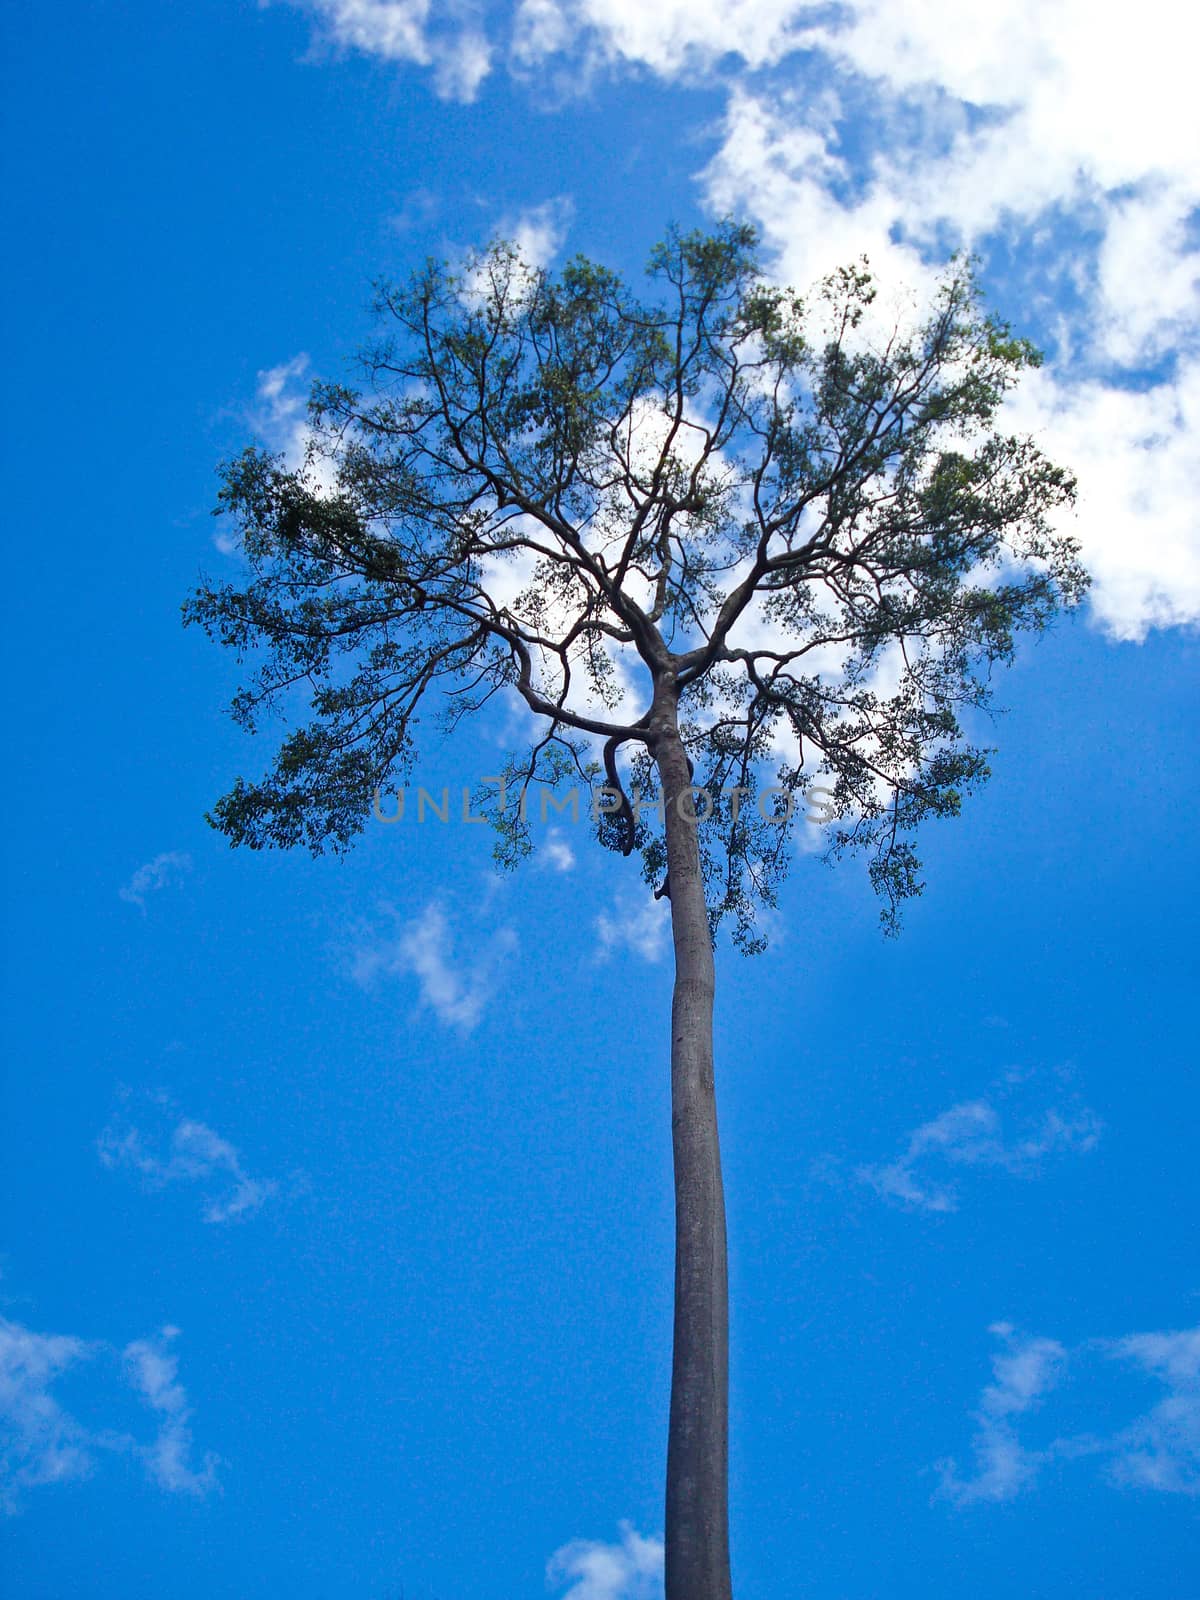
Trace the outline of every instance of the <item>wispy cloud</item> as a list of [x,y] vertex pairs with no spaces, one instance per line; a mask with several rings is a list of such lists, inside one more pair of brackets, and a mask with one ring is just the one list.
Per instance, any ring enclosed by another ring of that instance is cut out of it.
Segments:
[[658,962],[666,951],[670,925],[666,901],[656,901],[648,896],[635,900],[630,899],[610,913],[603,912],[595,919],[594,926],[598,941],[598,957],[604,961],[623,948],[630,949],[650,963]]
[[160,853],[136,870],[127,884],[121,887],[118,892],[121,899],[137,906],[145,913],[147,897],[179,882],[182,876],[191,870],[193,863],[189,854],[174,851]]
[[215,1486],[218,1457],[207,1451],[199,1470],[191,1465],[192,1444],[191,1411],[185,1390],[178,1378],[178,1360],[169,1348],[180,1332],[176,1327],[166,1325],[155,1339],[133,1341],[124,1348],[123,1359],[128,1379],[150,1408],[162,1416],[158,1434],[152,1444],[138,1448],[150,1477],[166,1491],[201,1496]]
[[538,858],[555,871],[563,873],[571,871],[576,863],[576,858],[567,840],[558,829],[551,829],[538,846]]
[[[307,483],[317,494],[327,494],[335,488],[336,476],[334,467],[327,457],[311,448],[315,441],[309,417],[309,400],[313,375],[309,355],[302,352],[257,373],[254,399],[244,413],[244,419],[270,452],[282,457],[289,470],[303,471]],[[222,518],[213,537],[214,546],[224,555],[237,556],[241,549],[240,533],[233,518]]]
[[86,1476],[91,1471],[93,1459],[85,1431],[54,1397],[52,1389],[57,1379],[73,1365],[89,1358],[91,1348],[82,1340],[67,1336],[42,1334],[0,1316],[0,1512],[11,1515],[19,1510],[23,1490]]
[[1200,1327],[1185,1330],[1134,1335],[1108,1343],[1104,1348],[1111,1358],[1133,1364],[1166,1388],[1166,1395],[1113,1439],[1109,1471],[1116,1482],[1142,1488],[1193,1495],[1200,1494]]
[[321,19],[325,38],[334,45],[395,62],[405,62],[432,69],[437,93],[445,99],[472,102],[491,67],[491,49],[477,16],[476,7],[464,0],[456,4],[432,6],[429,0],[293,0]]
[[398,926],[395,935],[360,946],[351,957],[351,976],[363,987],[374,987],[381,978],[416,977],[421,1005],[432,1010],[441,1022],[467,1035],[477,1026],[497,988],[501,969],[516,947],[516,934],[508,926],[496,929],[486,938],[472,937],[465,940],[454,930],[442,903],[434,899],[412,920],[402,921],[392,908],[386,909]]
[[406,195],[399,210],[389,218],[389,224],[397,233],[405,233],[415,228],[425,226],[433,222],[442,209],[443,201],[439,193],[424,186],[418,186]]
[[[0,1316],[0,1514],[19,1514],[26,1491],[89,1476],[104,1455],[133,1453],[140,1458],[151,1480],[168,1492],[202,1495],[216,1486],[217,1459],[210,1451],[198,1470],[191,1465],[191,1408],[178,1376],[178,1361],[167,1349],[180,1330],[165,1327],[156,1339],[131,1342],[120,1355],[105,1342],[41,1333]],[[91,1363],[99,1410],[115,1409],[116,1397],[111,1385],[118,1371],[161,1420],[155,1439],[143,1444],[125,1432],[87,1428],[61,1404],[52,1389],[69,1369]]]
[[[975,1470],[964,1478],[952,1459],[940,1463],[942,1493],[957,1504],[1009,1500],[1034,1484],[1039,1468],[1050,1462],[1098,1461],[1104,1479],[1114,1486],[1192,1496],[1200,1494],[1200,1328],[1088,1340],[1069,1350],[1056,1340],[1021,1335],[1005,1322],[989,1330],[1004,1342],[993,1360],[993,1382],[984,1388],[974,1415],[977,1427],[972,1443]],[[1077,1396],[1102,1404],[1107,1364],[1115,1361],[1136,1368],[1167,1391],[1152,1406],[1116,1431],[1048,1433],[1048,1442],[1034,1449],[1019,1437],[1021,1419],[1040,1406],[1069,1373]]]
[[974,1475],[960,1479],[954,1461],[942,1463],[942,1492],[959,1504],[1010,1499],[1032,1482],[1045,1455],[1024,1448],[1017,1437],[1016,1419],[1034,1408],[1060,1380],[1068,1360],[1064,1347],[1055,1340],[1019,1335],[1009,1323],[997,1323],[989,1330],[1003,1341],[1003,1348],[993,1359],[994,1381],[983,1390],[975,1417],[978,1428],[972,1443],[975,1466]]
[[238,1149],[206,1124],[187,1117],[177,1117],[166,1096],[146,1096],[147,1109],[161,1121],[158,1130],[148,1135],[123,1113],[115,1115],[99,1136],[97,1147],[102,1163],[110,1169],[127,1168],[139,1174],[153,1188],[188,1182],[207,1186],[203,1214],[205,1222],[222,1223],[252,1215],[278,1189],[275,1181],[252,1178],[245,1170]]
[[959,1202],[957,1187],[945,1177],[945,1168],[991,1168],[1022,1179],[1036,1175],[1049,1156],[1091,1151],[1098,1143],[1103,1129],[1099,1117],[1085,1106],[1067,1112],[1052,1106],[1007,1134],[1000,1113],[988,1099],[959,1103],[916,1128],[908,1137],[902,1154],[889,1164],[859,1166],[856,1176],[886,1199],[918,1211],[955,1212]]
[[547,1581],[554,1587],[566,1587],[565,1600],[659,1600],[663,1592],[664,1549],[661,1540],[640,1536],[627,1521],[619,1524],[620,1538],[616,1543],[586,1540],[575,1540],[560,1548],[547,1563]]
[[268,444],[286,455],[290,465],[297,466],[303,461],[305,446],[309,437],[307,415],[310,380],[310,357],[302,352],[288,360],[258,372],[252,421]]

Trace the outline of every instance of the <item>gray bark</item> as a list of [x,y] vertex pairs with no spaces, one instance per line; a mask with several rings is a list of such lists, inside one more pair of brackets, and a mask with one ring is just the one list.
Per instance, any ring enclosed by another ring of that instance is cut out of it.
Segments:
[[651,749],[659,771],[664,802],[668,877],[675,964],[671,1038],[672,1122],[676,1221],[674,1327],[665,1514],[665,1600],[731,1600],[727,1502],[728,1408],[728,1301],[725,1216],[715,1099],[712,1022],[715,976],[688,760],[679,736],[674,683],[660,683],[651,720]]

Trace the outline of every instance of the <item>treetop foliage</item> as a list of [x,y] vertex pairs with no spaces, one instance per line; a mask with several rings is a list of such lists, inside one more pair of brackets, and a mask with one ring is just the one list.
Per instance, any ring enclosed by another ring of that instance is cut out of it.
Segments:
[[[313,385],[306,458],[297,465],[253,447],[225,465],[218,512],[235,520],[249,572],[241,583],[202,583],[184,613],[254,668],[232,711],[252,731],[264,708],[309,700],[308,719],[284,738],[269,774],[236,783],[209,818],[237,844],[345,849],[369,816],[373,794],[411,773],[420,718],[435,709],[453,726],[499,694],[518,695],[531,714],[530,746],[509,763],[516,786],[580,778],[653,788],[652,710],[669,703],[697,783],[714,799],[713,816],[699,828],[712,921],[732,915],[739,942],[755,948],[754,906],[771,902],[789,852],[789,828],[764,820],[751,798],[770,783],[783,810],[820,784],[833,822],[830,853],[865,847],[886,917],[921,886],[912,832],[924,818],[954,814],[988,766],[961,726],[964,711],[988,704],[992,667],[1011,658],[1018,632],[1041,629],[1087,585],[1075,541],[1053,526],[1074,493],[1071,475],[995,425],[1002,398],[1039,355],[983,308],[969,260],[953,262],[926,314],[905,325],[883,325],[867,265],[843,268],[805,298],[763,276],[753,229],[727,221],[711,234],[671,232],[651,255],[645,298],[604,267],[579,257],[556,273],[527,265],[502,241],[457,267],[431,260],[405,283],[377,285],[378,334],[360,355],[358,383]],[[651,882],[663,872],[663,839],[623,803],[598,829],[612,848],[641,851]],[[506,858],[528,848],[526,825],[512,808],[494,816]]]

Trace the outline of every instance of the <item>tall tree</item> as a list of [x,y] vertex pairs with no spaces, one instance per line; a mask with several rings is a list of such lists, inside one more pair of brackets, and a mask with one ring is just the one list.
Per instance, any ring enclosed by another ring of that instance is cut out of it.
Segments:
[[[761,947],[755,908],[774,903],[797,803],[819,788],[830,855],[863,847],[890,927],[903,900],[922,890],[912,834],[923,818],[953,815],[987,772],[985,751],[969,743],[961,714],[987,704],[992,667],[1011,658],[1018,631],[1041,629],[1086,586],[1075,543],[1051,526],[1074,486],[1031,442],[996,429],[1001,399],[1038,354],[983,309],[967,262],[952,266],[927,311],[907,326],[883,326],[866,266],[838,271],[807,300],[764,279],[752,229],[727,222],[712,235],[672,232],[650,257],[648,299],[600,265],[578,258],[557,275],[528,266],[503,242],[457,268],[431,262],[404,284],[378,287],[379,335],[362,355],[360,386],[314,385],[307,457],[300,466],[251,448],[224,467],[219,509],[236,520],[249,572],[245,583],[201,585],[184,614],[256,666],[232,711],[252,731],[264,705],[307,694],[312,716],[284,739],[264,779],[237,781],[209,817],[235,844],[344,850],[360,831],[378,795],[411,773],[418,720],[435,694],[452,726],[504,691],[523,699],[537,730],[490,809],[508,860],[530,847],[522,794],[532,785],[603,779],[595,820],[603,844],[642,855],[646,877],[669,900],[675,959],[670,1053],[676,1225],[674,1338],[665,1513],[667,1600],[728,1600],[726,1236],[713,1072],[714,937],[726,917],[743,949]],[[658,783],[660,821],[629,797]]]

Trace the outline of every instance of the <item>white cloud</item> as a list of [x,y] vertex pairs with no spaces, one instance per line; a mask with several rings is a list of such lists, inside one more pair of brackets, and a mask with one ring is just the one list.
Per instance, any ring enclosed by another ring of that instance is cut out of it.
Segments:
[[428,226],[438,217],[442,207],[442,197],[438,192],[423,186],[418,186],[407,194],[399,211],[389,218],[389,225],[398,233],[403,234],[415,228]]
[[[137,1172],[155,1188],[178,1182],[194,1182],[207,1185],[210,1190],[204,1204],[204,1221],[221,1223],[253,1214],[278,1188],[273,1181],[251,1178],[244,1168],[237,1148],[205,1124],[186,1117],[178,1120],[168,1134],[163,1130],[149,1139],[140,1129],[119,1116],[109,1123],[98,1138],[99,1159],[109,1168],[125,1167]],[[153,1146],[163,1147],[160,1154]]]
[[636,0],[520,0],[516,10],[513,51],[519,65],[536,65],[557,54],[583,54],[594,62],[622,62],[643,66],[671,80],[709,71],[724,57],[733,55],[753,69],[780,59],[800,38],[792,23],[804,8],[792,0],[658,0],[651,6]]
[[1004,107],[1012,113],[1004,124],[983,129],[976,141],[998,188],[969,202],[986,213],[1008,207],[1024,210],[1048,193],[1061,194],[1081,173],[1105,188],[1114,188],[1160,170],[1200,175],[1192,112],[1189,34],[1195,43],[1195,23],[1164,0],[1149,0],[1138,12],[1137,26],[1122,26],[1116,18],[1101,21],[1089,0],[1008,0],[983,12],[956,7],[951,0],[926,0],[897,9],[881,0],[856,0],[844,10],[849,27],[815,29],[812,38],[837,60],[903,96],[937,92],[974,105]]
[[[331,493],[335,486],[334,465],[326,455],[311,450],[315,437],[309,419],[308,409],[312,378],[309,355],[301,352],[287,360],[257,372],[254,400],[245,417],[270,454],[281,457],[289,471],[305,470],[307,482],[318,496]],[[241,547],[240,537],[233,520],[223,519],[213,537],[213,543],[224,556],[237,556]]]
[[640,1536],[628,1522],[621,1522],[619,1542],[610,1544],[598,1541],[575,1540],[560,1548],[547,1563],[547,1582],[556,1587],[568,1586],[563,1600],[659,1600],[663,1592],[663,1572],[664,1550],[661,1540]]
[[433,50],[435,87],[438,94],[445,99],[468,103],[474,100],[482,83],[491,69],[491,48],[484,33],[470,27],[450,41],[442,44]]
[[91,1471],[93,1460],[86,1433],[74,1417],[64,1410],[51,1392],[54,1382],[73,1365],[90,1357],[89,1345],[74,1337],[41,1334],[0,1316],[0,1513],[12,1515],[20,1509],[22,1490],[86,1476]]
[[[934,260],[955,244],[1012,251],[1021,302],[1043,315],[1061,346],[1054,362],[1023,384],[1010,415],[1080,477],[1079,515],[1072,523],[1095,579],[1092,612],[1111,637],[1140,640],[1149,628],[1200,621],[1200,533],[1192,488],[1200,458],[1200,260],[1194,223],[1200,200],[1200,160],[1191,128],[1189,51],[1161,51],[1161,39],[1178,32],[1178,12],[1156,3],[1134,30],[1097,26],[1093,7],[1071,0],[1037,6],[1016,0],[983,14],[939,0],[898,8],[868,0],[845,8],[846,28],[817,27],[809,37],[822,59],[810,70],[783,73],[769,91],[742,82],[731,89],[720,150],[701,178],[712,208],[749,214],[762,225],[780,276],[803,286],[842,261],[867,253],[885,285],[904,280],[924,291]],[[852,162],[845,150],[865,140]]]
[[540,855],[553,870],[564,873],[572,870],[576,863],[576,858],[569,844],[558,829],[551,828],[539,847]]
[[1085,559],[1096,580],[1090,601],[1092,612],[1108,634],[1117,639],[1140,641],[1150,628],[1189,625],[1200,619],[1200,549],[1194,488],[1200,465],[1200,358],[1180,361],[1175,380],[1143,390],[1116,387],[1098,379],[1065,384],[1046,370],[1030,374],[1008,409],[1016,427],[1036,434],[1051,457],[1071,466],[1080,478],[1080,500],[1074,530],[1083,543]]
[[[954,1460],[941,1463],[941,1491],[957,1504],[1008,1500],[1032,1485],[1041,1466],[1051,1461],[1098,1460],[1105,1479],[1113,1486],[1192,1496],[1200,1493],[1200,1327],[1087,1341],[1069,1351],[1056,1340],[1018,1335],[1009,1323],[998,1323],[990,1331],[1004,1342],[993,1362],[994,1381],[983,1390],[975,1416],[977,1427],[972,1443],[975,1469],[971,1477],[960,1477]],[[1054,1436],[1040,1449],[1027,1448],[1018,1436],[1018,1420],[1039,1407],[1069,1372],[1085,1403],[1098,1401],[1106,1374],[1097,1357],[1134,1366],[1166,1388],[1165,1396],[1127,1425],[1109,1433],[1085,1432]]]
[[[552,57],[568,57],[584,79],[602,64],[644,66],[670,80],[709,71],[729,56],[754,69],[779,60],[803,38],[795,22],[804,9],[793,0],[662,0],[654,6],[639,5],[636,0],[519,0],[513,11],[508,48],[510,64],[524,72],[545,67]],[[492,67],[493,52],[475,3],[458,0],[292,0],[317,16],[329,43],[392,62],[433,69],[436,91],[447,99],[471,102]],[[544,88],[544,71],[537,80]]]
[[189,854],[171,851],[161,853],[137,869],[128,883],[118,890],[120,899],[137,906],[145,913],[146,898],[179,881],[180,877],[192,869],[192,860]]
[[150,1476],[160,1487],[170,1492],[201,1496],[215,1486],[218,1457],[207,1451],[199,1470],[191,1466],[192,1436],[190,1424],[192,1413],[185,1390],[178,1379],[178,1361],[169,1348],[180,1332],[176,1327],[165,1326],[156,1339],[132,1341],[122,1353],[127,1379],[149,1406],[162,1417],[156,1440],[138,1449]]
[[356,982],[369,987],[381,977],[412,976],[418,979],[421,1005],[432,1009],[441,1022],[467,1035],[476,1027],[495,992],[499,970],[516,946],[516,936],[510,928],[499,928],[485,941],[473,941],[469,954],[463,954],[443,906],[437,900],[430,902],[416,918],[404,923],[395,937],[360,948],[352,958],[351,973]]
[[1024,1125],[1020,1133],[1006,1137],[1000,1115],[990,1101],[978,1100],[957,1104],[914,1130],[907,1140],[903,1154],[890,1164],[859,1167],[857,1176],[885,1198],[918,1209],[933,1212],[956,1211],[959,1199],[955,1186],[935,1171],[940,1166],[997,1168],[1020,1178],[1034,1175],[1047,1155],[1090,1152],[1099,1141],[1102,1126],[1096,1114],[1085,1107],[1066,1113],[1052,1107]]
[[[303,353],[258,373],[254,403],[250,411],[249,420],[270,451],[282,457],[287,468],[294,471],[305,467],[308,479],[318,493],[329,492],[335,486],[332,465],[324,456],[310,452],[315,437],[309,421],[308,409],[312,379],[309,356]],[[217,538],[225,540],[219,546],[228,553],[237,547],[226,530]]]
[[961,1480],[953,1460],[942,1464],[942,1491],[960,1505],[982,1500],[998,1501],[1010,1499],[1033,1481],[1043,1456],[1023,1448],[1016,1435],[1014,1419],[1033,1409],[1062,1377],[1068,1359],[1064,1347],[1055,1340],[1018,1335],[1008,1323],[995,1324],[990,1331],[1004,1341],[1004,1348],[993,1359],[994,1381],[983,1390],[976,1416],[978,1428],[972,1443],[975,1466],[974,1476]]
[[310,380],[310,358],[303,352],[288,360],[257,372],[255,401],[251,416],[253,423],[271,448],[284,454],[290,466],[297,467],[303,462],[309,434],[306,422]]
[[1107,1349],[1111,1356],[1136,1365],[1167,1388],[1166,1396],[1116,1436],[1109,1468],[1112,1478],[1122,1485],[1200,1496],[1200,1326],[1189,1330],[1134,1335],[1112,1342]]
[[[1090,603],[1096,620],[1114,639],[1141,640],[1149,629],[1200,622],[1200,532],[1192,488],[1200,462],[1200,238],[1200,142],[1194,138],[1193,72],[1198,22],[1167,0],[1147,0],[1133,28],[1101,20],[1088,0],[1006,0],[984,12],[946,0],[919,0],[904,6],[859,0],[831,9],[781,0],[519,0],[507,48],[510,64],[542,95],[554,60],[578,88],[599,67],[641,69],[677,85],[719,74],[729,88],[719,151],[699,178],[709,206],[759,221],[779,276],[803,286],[866,251],[885,286],[905,282],[921,295],[950,247],[1001,248],[1013,261],[1013,302],[1052,330],[1059,347],[1052,364],[1026,383],[1012,413],[1080,478],[1079,538],[1096,582]],[[443,92],[470,98],[490,59],[474,10],[425,0],[313,0],[332,37],[347,46],[440,73]]]
[[[565,240],[573,214],[573,203],[569,196],[561,195],[501,217],[492,230],[492,239],[505,241],[515,249],[516,260],[505,264],[506,296],[526,298],[535,286],[535,269],[548,267]],[[494,290],[495,270],[489,254],[471,250],[464,253],[461,299],[469,305],[481,299],[486,301]],[[492,560],[491,567],[503,569],[508,563],[502,560]],[[520,562],[521,569],[532,572],[533,563]]]
[[574,213],[574,205],[569,196],[557,196],[538,205],[529,207],[503,220],[496,231],[515,245],[522,261],[532,267],[547,267],[565,242]]
[[648,896],[625,900],[613,913],[603,912],[595,919],[594,926],[599,943],[598,954],[603,961],[622,948],[631,949],[648,962],[658,962],[665,952],[670,928],[669,913],[666,900],[656,901]]
[[317,15],[325,27],[326,37],[335,45],[397,63],[408,63],[433,69],[436,92],[445,99],[472,102],[491,66],[491,48],[469,4],[432,5],[431,0],[296,0]]
[[51,1388],[70,1368],[90,1361],[101,1410],[115,1406],[115,1395],[106,1389],[105,1367],[111,1380],[116,1352],[108,1345],[68,1336],[42,1334],[0,1316],[0,1514],[13,1515],[21,1511],[23,1491],[90,1476],[101,1454],[134,1454],[140,1457],[152,1481],[168,1492],[201,1495],[216,1485],[217,1457],[207,1452],[199,1470],[192,1466],[191,1408],[178,1376],[178,1362],[168,1349],[180,1330],[164,1327],[157,1339],[133,1341],[120,1353],[123,1377],[161,1419],[156,1437],[144,1445],[121,1431],[88,1429],[55,1398]]
[[[1079,535],[1095,579],[1093,614],[1113,638],[1141,639],[1149,628],[1200,621],[1200,533],[1191,486],[1200,463],[1200,258],[1195,223],[1200,200],[1200,143],[1194,138],[1191,79],[1198,25],[1165,0],[1152,0],[1136,28],[1097,25],[1095,7],[1082,0],[1012,0],[983,12],[940,0],[897,7],[878,0],[851,0],[831,23],[828,11],[785,0],[746,7],[677,1],[649,8],[627,0],[527,0],[518,8],[514,52],[519,63],[569,55],[639,66],[672,81],[704,75],[723,57],[730,88],[719,151],[700,178],[712,210],[750,215],[762,225],[779,276],[803,286],[866,252],[884,284],[929,288],[931,267],[953,245],[1011,250],[1030,287],[1019,297],[1054,325],[1061,353],[1019,397],[1021,421],[1080,476]],[[767,85],[744,69],[774,67]],[[1160,364],[1148,386],[1141,370]],[[1131,389],[1122,370],[1141,375]]]

